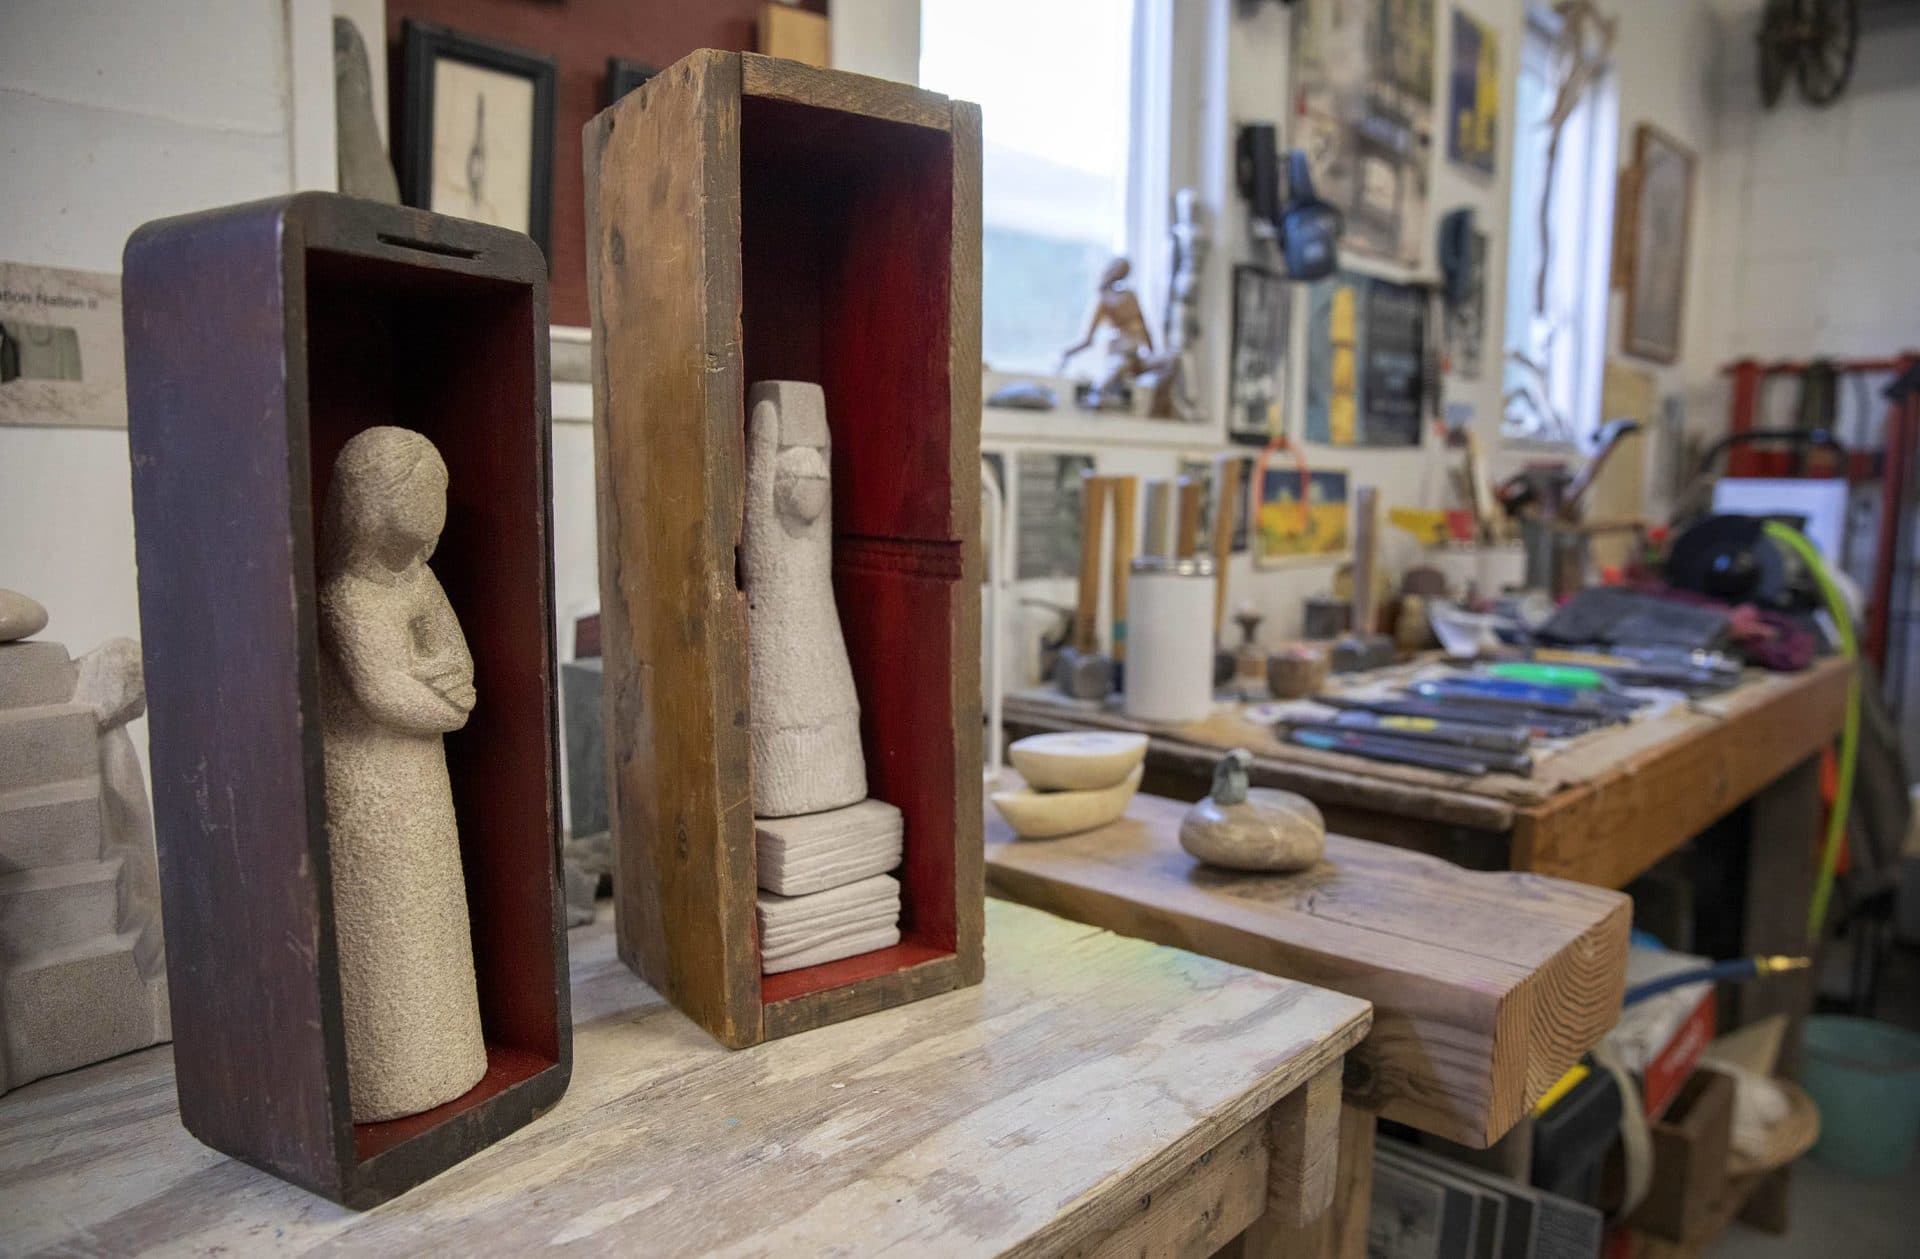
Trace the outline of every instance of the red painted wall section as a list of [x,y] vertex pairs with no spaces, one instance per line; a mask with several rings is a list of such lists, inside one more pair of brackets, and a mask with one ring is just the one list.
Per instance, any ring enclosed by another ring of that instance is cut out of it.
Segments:
[[[390,134],[398,137],[404,103],[398,78],[401,26],[407,18],[434,23],[552,57],[558,68],[550,268],[550,312],[555,324],[586,326],[589,321],[585,265],[582,127],[603,106],[605,64],[610,55],[663,67],[703,46],[734,51],[753,50],[761,0],[387,0],[387,43],[391,108]],[[826,0],[810,0],[799,7],[824,13]]]

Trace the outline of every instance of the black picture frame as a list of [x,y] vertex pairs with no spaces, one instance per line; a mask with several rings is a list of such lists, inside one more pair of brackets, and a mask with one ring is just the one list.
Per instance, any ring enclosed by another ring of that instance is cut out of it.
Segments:
[[399,155],[399,181],[403,204],[431,210],[435,64],[445,58],[528,79],[534,87],[530,152],[528,234],[550,258],[557,67],[550,57],[438,25],[406,19],[402,28],[402,92]]
[[1265,446],[1273,435],[1267,416],[1267,404],[1277,404],[1283,417],[1286,409],[1285,375],[1292,318],[1292,290],[1282,274],[1253,264],[1235,264],[1232,274],[1233,296],[1231,342],[1228,387],[1228,439],[1238,444]]
[[610,56],[607,60],[605,77],[603,107],[612,105],[657,73],[659,68],[649,63]]

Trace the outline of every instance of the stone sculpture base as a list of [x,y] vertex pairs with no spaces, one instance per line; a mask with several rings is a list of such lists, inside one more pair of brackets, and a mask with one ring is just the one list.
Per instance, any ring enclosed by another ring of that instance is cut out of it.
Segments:
[[763,974],[772,974],[885,948],[899,943],[899,882],[885,874],[901,864],[905,823],[898,807],[872,798],[841,808],[795,817],[756,819],[758,884],[762,890],[758,902]]
[[789,897],[819,892],[896,869],[902,858],[904,826],[901,810],[883,801],[868,799],[844,808],[797,817],[756,819],[758,885],[764,890]]
[[783,897],[763,892],[757,898],[763,974],[773,974],[828,962],[892,946],[899,942],[900,886],[897,880],[884,874],[802,897]]
[[[119,851],[108,827],[113,814],[136,806],[109,798],[129,785],[103,779],[103,740],[124,739],[123,714],[103,714],[81,684],[81,671],[59,642],[30,641],[0,644],[0,1091],[171,1039],[166,976],[157,941],[157,907],[141,871],[152,862],[150,826],[140,833],[146,851]],[[144,816],[144,793],[136,807]]]

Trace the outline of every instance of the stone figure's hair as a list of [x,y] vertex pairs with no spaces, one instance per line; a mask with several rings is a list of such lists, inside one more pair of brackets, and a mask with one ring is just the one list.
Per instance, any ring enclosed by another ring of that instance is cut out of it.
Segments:
[[322,575],[329,576],[344,570],[355,556],[372,545],[386,525],[388,505],[393,496],[423,468],[437,468],[444,482],[447,474],[443,460],[431,442],[420,434],[395,426],[375,426],[362,431],[347,442],[336,459],[330,479],[322,525]]

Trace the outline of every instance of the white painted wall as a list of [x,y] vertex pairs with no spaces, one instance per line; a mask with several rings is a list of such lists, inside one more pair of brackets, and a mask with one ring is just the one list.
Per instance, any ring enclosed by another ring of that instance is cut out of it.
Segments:
[[830,61],[833,67],[867,75],[904,82],[917,82],[920,41],[920,8],[918,0],[831,0],[829,25]]
[[[0,259],[118,273],[123,245],[132,229],[153,218],[289,192],[321,171],[332,182],[330,46],[325,9],[299,0],[194,0],[191,5],[127,3],[110,0],[5,0],[0,15]],[[23,590],[46,604],[52,617],[47,633],[77,654],[112,636],[139,637],[128,454],[125,430],[0,428],[0,585]],[[296,126],[295,83],[310,98],[311,61],[296,76],[295,57],[311,58],[317,31],[326,75],[326,109],[307,108]],[[145,721],[134,727],[135,743],[145,753]]]
[[1712,312],[1709,334],[1713,364],[1736,357],[1879,356],[1920,346],[1920,9],[1867,5],[1853,81],[1840,100],[1825,109],[1807,105],[1793,86],[1772,111],[1760,107],[1751,52],[1758,17],[1747,12],[1729,20],[1713,84],[1718,104],[1717,125],[1706,162],[1711,208],[1702,251],[1708,258]]
[[[1706,241],[1712,288],[1706,358],[1693,388],[1704,412],[1693,426],[1718,433],[1725,425],[1729,389],[1714,369],[1737,358],[1884,357],[1920,349],[1920,6],[1866,3],[1853,79],[1841,99],[1826,108],[1810,107],[1792,84],[1772,111],[1760,108],[1751,51],[1759,17],[1752,5],[1729,15],[1715,77],[1716,130],[1706,166],[1712,209]],[[1886,377],[1864,377],[1865,390],[1843,383],[1838,394],[1838,428],[1843,441],[1869,447],[1880,444],[1885,405],[1878,392]],[[1781,380],[1761,394],[1761,426],[1789,427],[1799,390]],[[1907,747],[1920,740],[1920,676],[1908,668],[1902,706]],[[1920,625],[1908,624],[1889,646],[1894,654],[1920,651]],[[1856,533],[1855,556],[1872,554]]]

